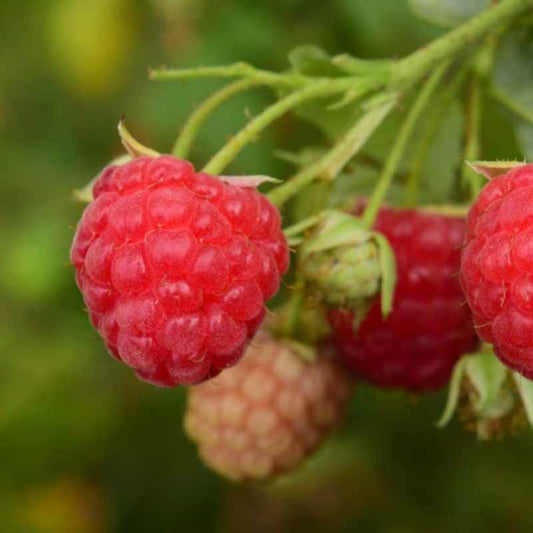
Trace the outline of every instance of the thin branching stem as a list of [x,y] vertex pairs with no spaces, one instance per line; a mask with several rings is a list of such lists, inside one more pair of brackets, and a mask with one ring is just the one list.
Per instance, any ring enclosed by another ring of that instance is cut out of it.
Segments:
[[363,219],[367,227],[372,227],[378,211],[385,198],[387,192],[396,170],[415,126],[421,114],[449,65],[449,61],[446,62],[437,67],[422,87],[406,117],[402,125],[390,152],[376,186],[373,192],[363,215]]
[[219,106],[232,97],[238,94],[256,86],[261,85],[261,82],[251,79],[240,79],[226,86],[212,94],[197,107],[194,112],[190,115],[182,129],[173,147],[172,154],[177,157],[185,159],[189,154],[192,145],[197,136],[200,129],[210,116]]

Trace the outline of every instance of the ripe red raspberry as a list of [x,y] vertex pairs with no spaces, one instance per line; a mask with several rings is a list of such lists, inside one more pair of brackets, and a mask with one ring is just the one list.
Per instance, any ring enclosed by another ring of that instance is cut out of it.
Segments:
[[375,228],[387,237],[396,255],[398,276],[392,311],[386,320],[382,319],[379,298],[375,301],[358,330],[354,331],[352,314],[342,310],[333,310],[329,315],[337,347],[342,357],[355,374],[363,380],[385,387],[398,388],[414,391],[421,391],[439,388],[448,381],[455,363],[461,355],[475,348],[477,341],[469,310],[464,301],[458,278],[461,245],[464,233],[465,223],[461,218],[418,212],[414,210],[396,210],[385,208],[380,210]]
[[77,281],[92,321],[112,354],[133,368],[141,379],[163,386],[196,383],[217,374],[220,370],[235,364],[262,321],[265,310],[264,303],[278,291],[281,276],[288,268],[288,248],[280,226],[280,213],[266,198],[254,189],[230,184],[204,173],[195,173],[191,163],[168,156],[154,158],[141,157],[119,167],[106,167],[93,187],[94,200],[84,212],[71,249],[71,260],[77,270]]
[[244,358],[238,365],[211,381],[191,388],[185,418],[185,429],[191,439],[198,444],[200,455],[206,464],[222,475],[234,480],[268,479],[297,467],[327,436],[339,420],[351,389],[349,377],[334,360],[324,354],[311,363],[305,362],[286,342],[273,340],[266,334],[260,333],[249,347]]
[[461,265],[461,282],[474,316],[477,332],[486,341],[494,344],[494,351],[503,363],[530,379],[533,378],[533,163],[518,167],[490,181],[483,189],[469,211],[465,241]]

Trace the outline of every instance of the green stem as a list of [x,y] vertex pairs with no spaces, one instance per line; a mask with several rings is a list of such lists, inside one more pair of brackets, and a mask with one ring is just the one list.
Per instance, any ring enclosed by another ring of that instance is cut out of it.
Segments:
[[293,337],[301,314],[301,310],[304,302],[304,285],[300,275],[298,274],[287,305],[288,305],[287,313],[281,330],[282,337],[289,338]]
[[374,107],[359,119],[356,123],[327,154],[317,161],[307,167],[283,184],[277,187],[268,194],[269,199],[278,206],[282,205],[304,187],[319,177],[326,180],[333,180],[347,163],[354,157],[393,108],[397,99],[392,97],[379,107]]
[[151,80],[179,80],[201,78],[209,77],[214,78],[245,78],[265,85],[286,86],[296,88],[306,86],[309,82],[313,82],[317,79],[294,73],[275,73],[255,68],[253,66],[243,62],[239,62],[230,65],[209,67],[198,67],[186,69],[163,69],[151,70],[149,75]]
[[392,67],[392,83],[394,87],[408,86],[414,83],[424,75],[433,66],[451,57],[468,45],[470,45],[488,31],[496,26],[503,24],[510,20],[522,12],[526,11],[532,4],[531,0],[502,0],[491,8],[470,19],[462,25],[451,31],[400,61]]
[[[468,92],[466,106],[465,148],[464,149],[464,161],[474,161],[480,159],[480,132],[481,124],[482,96],[479,75],[473,74],[469,82]],[[471,198],[476,198],[482,187],[482,177],[467,165],[463,163],[461,175],[463,185],[469,185]]]
[[287,238],[295,237],[295,236],[299,235],[308,229],[316,225],[323,217],[325,213],[321,211],[321,213],[308,217],[284,229],[284,233]]
[[440,96],[439,100],[434,107],[434,111],[425,135],[419,144],[414,153],[406,184],[405,205],[409,207],[417,205],[423,167],[423,164],[427,157],[439,128],[452,101],[465,80],[469,69],[469,65],[464,65],[456,75],[453,80]]
[[[235,158],[245,145],[270,124],[288,111],[309,100],[332,95],[346,90],[352,80],[340,79],[333,81],[324,81],[315,83],[288,95],[266,109],[251,121],[226,144],[207,164],[203,170],[208,173],[219,174]],[[374,85],[365,80],[360,86],[361,96],[372,89]]]
[[378,211],[383,202],[395,172],[416,124],[421,114],[441,79],[449,64],[449,60],[437,67],[424,84],[400,129],[395,142],[385,163],[383,170],[363,215],[363,220],[367,228],[372,227]]
[[215,92],[196,108],[196,110],[190,115],[182,129],[179,136],[174,145],[172,153],[176,157],[185,159],[188,155],[193,142],[202,126],[213,112],[217,108],[228,99],[239,93],[261,84],[257,81],[252,79],[241,79],[230,84]]

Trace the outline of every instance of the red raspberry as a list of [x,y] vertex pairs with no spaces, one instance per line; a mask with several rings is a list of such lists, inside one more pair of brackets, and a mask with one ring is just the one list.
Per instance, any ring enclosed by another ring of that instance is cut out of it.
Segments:
[[288,268],[288,248],[282,231],[279,212],[265,197],[253,189],[230,184],[204,173],[195,173],[191,163],[168,156],[154,158],[141,157],[119,167],[107,167],[93,187],[94,200],[84,212],[71,248],[71,260],[76,268],[76,278],[93,323],[113,355],[135,369],[139,378],[163,386],[197,383],[236,363],[259,326],[265,311],[264,303],[278,291],[281,276]]
[[381,386],[416,391],[436,389],[447,383],[456,360],[463,354],[474,349],[477,341],[470,314],[464,299],[457,276],[460,260],[460,246],[464,235],[465,221],[457,217],[428,214],[411,210],[396,210],[385,208],[380,210],[375,228],[387,237],[396,255],[398,274],[393,309],[386,321],[382,319],[379,298],[375,301],[358,330],[353,330],[353,315],[343,310],[333,310],[329,315],[337,347],[342,357],[359,378]]
[[461,282],[473,314],[478,334],[486,341],[494,344],[494,350],[503,363],[530,379],[533,378],[533,163],[516,168],[490,181],[483,189],[469,211],[467,222],[467,230],[461,265]]
[[261,332],[254,340],[240,363],[213,380],[190,389],[185,421],[186,431],[192,440],[198,444],[201,458],[217,472],[234,480],[267,479],[296,468],[323,441],[339,420],[351,389],[349,377],[335,361],[324,354],[311,363],[306,362],[287,344],[273,340]]

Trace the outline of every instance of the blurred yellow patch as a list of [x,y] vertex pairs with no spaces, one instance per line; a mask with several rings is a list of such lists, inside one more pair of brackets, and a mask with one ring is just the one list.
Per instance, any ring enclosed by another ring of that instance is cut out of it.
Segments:
[[108,95],[118,84],[124,75],[128,57],[133,41],[133,24],[134,14],[124,0],[56,0],[50,7],[47,36],[51,59],[57,73],[68,86],[82,97],[93,98]]
[[36,488],[21,498],[20,505],[18,512],[20,523],[26,530],[37,533],[105,533],[109,531],[109,510],[101,490],[98,486],[88,482],[74,479],[61,479],[51,484]]

